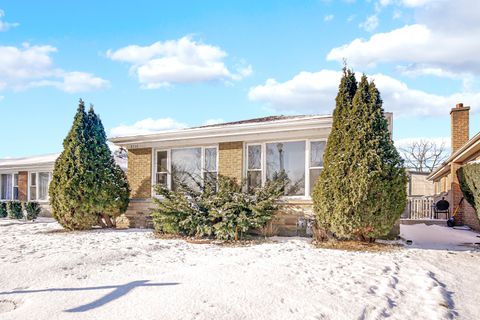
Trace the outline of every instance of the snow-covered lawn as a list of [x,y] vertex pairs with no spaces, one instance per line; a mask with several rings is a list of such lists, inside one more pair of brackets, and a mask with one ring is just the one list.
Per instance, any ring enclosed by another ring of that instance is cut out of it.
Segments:
[[[458,246],[464,242],[478,242],[477,234],[443,227],[411,226],[401,227],[404,236],[414,241],[414,245],[387,252],[352,252],[314,248],[307,239],[293,238],[276,238],[268,243],[244,247],[229,247],[206,244],[189,244],[182,240],[156,240],[150,230],[98,231],[66,233],[52,231],[61,229],[53,220],[43,219],[35,223],[26,223],[0,219],[0,319],[295,319],[373,319],[389,317],[393,319],[444,319],[449,318],[478,319],[480,312],[480,252],[472,247]],[[443,246],[428,245],[428,233],[440,238],[453,239]],[[435,249],[422,249],[422,242],[426,247]]]

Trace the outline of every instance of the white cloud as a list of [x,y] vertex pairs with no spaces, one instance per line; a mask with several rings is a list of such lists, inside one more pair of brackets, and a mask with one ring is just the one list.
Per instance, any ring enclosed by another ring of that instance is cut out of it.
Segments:
[[73,72],[68,72],[56,67],[52,61],[51,54],[57,52],[56,48],[48,45],[34,46],[24,43],[22,47],[8,46],[0,46],[0,90],[10,89],[19,90],[35,87],[52,86],[69,93],[94,90],[108,86],[108,81],[100,78],[88,73],[75,71]]
[[107,57],[115,61],[125,62],[131,64],[131,72],[136,76],[142,87],[149,89],[156,88],[173,84],[193,83],[223,80],[237,80],[251,74],[251,66],[244,66],[240,68],[238,73],[233,73],[225,64],[225,60],[227,53],[218,47],[196,42],[190,37],[184,37],[177,40],[160,41],[147,46],[130,45],[116,50],[107,50]]
[[327,60],[335,60],[341,62],[345,57],[351,66],[372,67],[380,63],[389,63],[394,62],[424,68],[439,68],[446,71],[458,73],[463,72],[480,74],[480,42],[477,37],[480,32],[480,19],[477,18],[480,11],[480,1],[459,0],[455,1],[414,1],[403,1],[404,5],[416,7],[415,11],[416,23],[392,30],[388,32],[374,34],[368,39],[357,38],[349,43],[333,49],[327,54]]
[[110,135],[115,137],[142,134],[148,134],[157,132],[184,128],[188,127],[187,124],[182,123],[175,120],[171,118],[164,118],[156,119],[149,118],[138,121],[131,125],[120,125],[111,129],[110,131]]
[[359,27],[369,32],[373,32],[378,26],[379,24],[379,20],[377,16],[375,15],[371,15],[373,16],[370,16],[363,22],[359,24]]
[[[279,112],[296,112],[330,114],[335,106],[335,99],[342,74],[340,71],[322,70],[318,72],[301,72],[288,81],[278,82],[274,79],[268,79],[265,84],[251,88],[248,95],[250,100],[264,103],[269,107]],[[382,96],[384,109],[391,112],[396,116],[427,116],[438,115],[443,116],[448,114],[449,110],[459,102],[472,106],[472,112],[480,113],[480,92],[461,92],[448,95],[438,95],[410,88],[404,83],[387,75],[379,74],[374,74],[368,77],[374,80]]]
[[43,80],[30,83],[28,87],[39,87],[50,86],[55,87],[63,91],[70,93],[85,92],[97,90],[109,87],[110,84],[109,81],[103,79],[95,76],[89,73],[81,72],[75,71],[77,72],[60,72],[62,80]]
[[329,15],[324,16],[324,22],[328,22],[333,20],[334,19],[334,15],[333,14],[329,14]]
[[4,11],[0,9],[0,32],[3,32],[15,27],[19,26],[19,23],[12,23],[4,21],[3,20],[4,16],[5,18],[5,13]]

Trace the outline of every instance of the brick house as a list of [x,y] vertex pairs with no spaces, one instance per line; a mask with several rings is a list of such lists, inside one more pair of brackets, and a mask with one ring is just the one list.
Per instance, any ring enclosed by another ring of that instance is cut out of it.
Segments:
[[[311,195],[314,184],[323,167],[323,154],[327,139],[332,127],[332,116],[310,115],[299,116],[276,116],[191,128],[140,135],[110,138],[111,142],[128,150],[128,178],[132,192],[130,205],[126,213],[132,226],[143,227],[150,225],[150,210],[154,194],[153,185],[162,184],[175,190],[175,181],[172,176],[186,171],[191,174],[207,179],[218,174],[234,178],[238,181],[245,179],[249,188],[262,185],[276,173],[285,170],[291,182],[295,182],[298,188],[294,188],[281,199],[284,204],[282,211],[276,214],[274,221],[279,235],[295,235],[298,230],[297,225],[300,218],[312,217],[313,213]],[[386,117],[389,122],[389,129],[392,130],[392,113],[385,113]]]
[[42,210],[42,215],[49,215],[50,211],[48,200],[48,189],[52,174],[55,161],[59,154],[49,154],[40,156],[5,159],[0,159],[0,201],[35,201],[40,203]]
[[451,120],[451,156],[440,166],[429,175],[428,179],[434,182],[435,188],[435,202],[444,197],[450,204],[450,209],[452,213],[458,209],[457,214],[458,221],[476,230],[480,230],[480,223],[475,211],[472,206],[465,201],[458,205],[463,197],[457,177],[456,172],[463,165],[476,160],[480,160],[480,133],[469,139],[469,107],[460,103],[450,110]]

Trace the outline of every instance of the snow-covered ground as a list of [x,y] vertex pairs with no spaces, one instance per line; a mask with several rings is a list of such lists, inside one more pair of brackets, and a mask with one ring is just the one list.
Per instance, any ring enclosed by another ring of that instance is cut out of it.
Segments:
[[[190,244],[182,240],[156,240],[148,230],[98,231],[66,233],[53,231],[61,229],[53,220],[43,219],[35,223],[26,223],[0,219],[0,319],[271,319],[376,319],[389,317],[393,319],[478,319],[480,312],[480,252],[476,248],[460,245],[465,242],[478,242],[477,234],[440,227],[414,226],[402,226],[402,234],[413,241],[413,245],[387,252],[352,252],[314,248],[307,239],[293,238],[276,238],[268,243],[244,247],[229,247],[206,244]],[[430,245],[428,234],[433,234],[437,237],[448,239],[447,249]]]

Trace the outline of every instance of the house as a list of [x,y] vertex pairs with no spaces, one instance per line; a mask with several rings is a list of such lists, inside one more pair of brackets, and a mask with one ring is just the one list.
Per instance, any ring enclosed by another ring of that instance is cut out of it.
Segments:
[[[110,138],[111,142],[128,150],[128,178],[131,189],[131,200],[126,215],[130,220],[131,226],[148,227],[154,194],[153,185],[162,184],[172,189],[176,189],[174,176],[183,175],[187,179],[193,175],[207,179],[218,174],[234,178],[238,181],[246,180],[248,188],[260,186],[277,173],[284,170],[292,184],[295,184],[282,199],[284,205],[282,210],[275,215],[274,223],[279,235],[295,235],[298,231],[299,220],[313,216],[313,209],[311,196],[315,182],[323,168],[323,154],[328,136],[332,126],[332,115],[301,115],[299,116],[274,116],[206,126],[139,135]],[[392,113],[386,113],[390,131],[392,127]]]
[[51,179],[55,161],[59,154],[49,154],[45,155],[19,158],[0,159],[0,201],[10,201],[14,200],[23,201],[35,201],[40,203],[42,210],[42,215],[49,215],[50,211],[48,200],[48,189]]
[[407,197],[417,197],[434,196],[434,185],[432,181],[428,180],[429,172],[423,172],[412,170],[407,170],[407,175],[408,179],[407,186]]
[[475,211],[472,206],[465,201],[461,202],[463,195],[457,178],[456,171],[462,166],[472,161],[480,160],[480,133],[469,139],[469,107],[460,103],[450,110],[451,122],[451,155],[446,161],[429,175],[428,179],[434,182],[435,188],[435,201],[444,198],[450,203],[452,213],[457,211],[457,221],[466,225],[476,230],[480,230],[480,223]]

